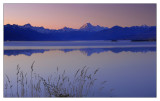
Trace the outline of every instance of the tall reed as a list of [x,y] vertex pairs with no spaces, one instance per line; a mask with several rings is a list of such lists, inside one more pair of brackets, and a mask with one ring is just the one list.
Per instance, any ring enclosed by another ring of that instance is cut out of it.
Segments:
[[[55,76],[51,75],[46,78],[43,77],[38,74],[34,73],[34,65],[35,61],[31,64],[30,79],[29,81],[27,73],[24,73],[19,66],[18,64],[17,67],[17,71],[16,75],[17,79],[16,81],[16,85],[12,85],[10,80],[8,76],[6,74],[6,80],[7,80],[4,86],[5,88],[5,92],[6,92],[4,96],[7,97],[7,96],[14,97],[86,97],[90,95],[94,92],[90,91],[93,89],[95,81],[97,80],[96,77],[96,75],[99,70],[100,69],[97,69],[90,73],[89,71],[88,73],[89,68],[85,66],[84,67],[77,70],[76,71],[73,75],[72,77],[67,76],[65,69],[62,73],[60,71],[59,73],[59,68],[57,67]],[[13,86],[16,86],[16,91],[13,92]],[[103,81],[100,85],[104,85],[106,82],[107,81]],[[8,95],[8,90],[10,93],[10,95]],[[105,87],[101,87],[101,91],[103,88]]]
[[17,66],[17,75],[16,73],[17,76],[17,97],[19,97],[19,91],[18,93],[19,89],[18,88],[19,88],[18,84],[19,86],[19,78],[20,68],[18,64]]

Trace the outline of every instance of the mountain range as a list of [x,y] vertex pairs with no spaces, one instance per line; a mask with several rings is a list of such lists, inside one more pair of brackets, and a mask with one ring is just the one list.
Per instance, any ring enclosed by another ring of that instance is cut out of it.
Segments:
[[61,29],[56,30],[54,29],[47,29],[43,27],[32,26],[32,25],[28,23],[22,26],[18,25],[15,24],[11,25],[10,24],[4,25],[4,41],[67,41],[86,40],[114,40],[112,41],[119,40],[137,40],[142,41],[144,40],[151,41],[149,40],[154,41],[156,40],[156,26],[149,26],[145,25],[139,26],[123,27],[119,26],[114,26],[111,28],[101,26],[97,25],[95,26],[90,23],[87,23],[83,25],[78,29],[68,28],[70,27],[65,27]]

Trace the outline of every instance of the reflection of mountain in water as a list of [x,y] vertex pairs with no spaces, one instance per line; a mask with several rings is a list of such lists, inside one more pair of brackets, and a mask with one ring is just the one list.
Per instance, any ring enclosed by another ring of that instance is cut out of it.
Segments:
[[96,54],[103,52],[111,51],[115,53],[124,52],[122,51],[126,52],[130,52],[128,51],[133,52],[143,52],[156,51],[156,47],[133,47],[131,48],[92,48],[76,49],[40,49],[36,50],[38,49],[32,50],[33,49],[21,50],[4,50],[4,55],[8,55],[9,56],[14,55],[14,56],[22,54],[29,56],[33,55],[31,54],[40,53],[44,53],[46,51],[50,51],[57,50],[65,52],[65,53],[73,51],[77,51],[77,50],[83,53],[88,56],[90,56],[95,53],[98,53]]
[[152,51],[156,51],[156,47],[136,47],[132,48],[91,48],[77,49],[61,49],[61,51],[68,52],[76,50],[82,51],[81,52],[86,54],[87,56],[91,56],[92,54],[97,53],[97,54],[103,52],[111,51],[115,53],[124,52],[122,51],[126,52],[130,51],[131,52],[145,52]]
[[22,54],[29,56],[33,55],[31,54],[40,53],[44,53],[46,51],[50,51],[48,50],[50,49],[46,50],[41,49],[43,50],[37,50],[27,49],[25,50],[4,50],[4,55],[8,55],[9,56],[14,55],[14,56]]

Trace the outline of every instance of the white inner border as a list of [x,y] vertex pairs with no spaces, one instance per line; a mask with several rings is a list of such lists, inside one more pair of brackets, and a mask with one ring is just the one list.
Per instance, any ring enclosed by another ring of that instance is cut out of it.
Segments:
[[[0,0],[0,24],[1,22],[0,27],[0,51],[1,49],[0,56],[1,59],[0,64],[0,84],[0,100],[2,101],[9,100],[13,101],[22,100],[28,101],[29,100],[36,100],[40,101],[47,100],[53,101],[54,100],[58,100],[65,101],[63,100],[73,101],[78,100],[76,101],[84,100],[86,101],[91,100],[98,101],[96,100],[109,101],[114,101],[118,100],[123,101],[144,101],[160,101],[160,92],[159,94],[160,86],[160,77],[159,79],[160,73],[160,67],[158,62],[160,62],[159,59],[159,52],[160,48],[159,44],[160,34],[159,20],[158,18],[160,18],[159,13],[160,7],[160,0]],[[3,98],[3,3],[157,3],[157,96],[156,98],[75,98],[42,98],[23,98]]]

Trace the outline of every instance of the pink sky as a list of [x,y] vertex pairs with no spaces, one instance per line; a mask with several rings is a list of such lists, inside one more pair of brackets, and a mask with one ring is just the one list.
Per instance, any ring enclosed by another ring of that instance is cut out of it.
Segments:
[[54,29],[58,29],[63,27],[65,26],[78,29],[79,28],[84,24],[88,22],[92,23],[94,25],[99,25],[107,27],[111,27],[116,25],[123,26],[132,26],[141,25],[145,24],[150,26],[154,25],[155,27],[156,23],[156,4],[14,4],[6,4],[8,3],[4,4],[4,25],[7,24],[14,24],[23,25],[27,23],[29,23],[34,26],[43,26],[46,28]]

